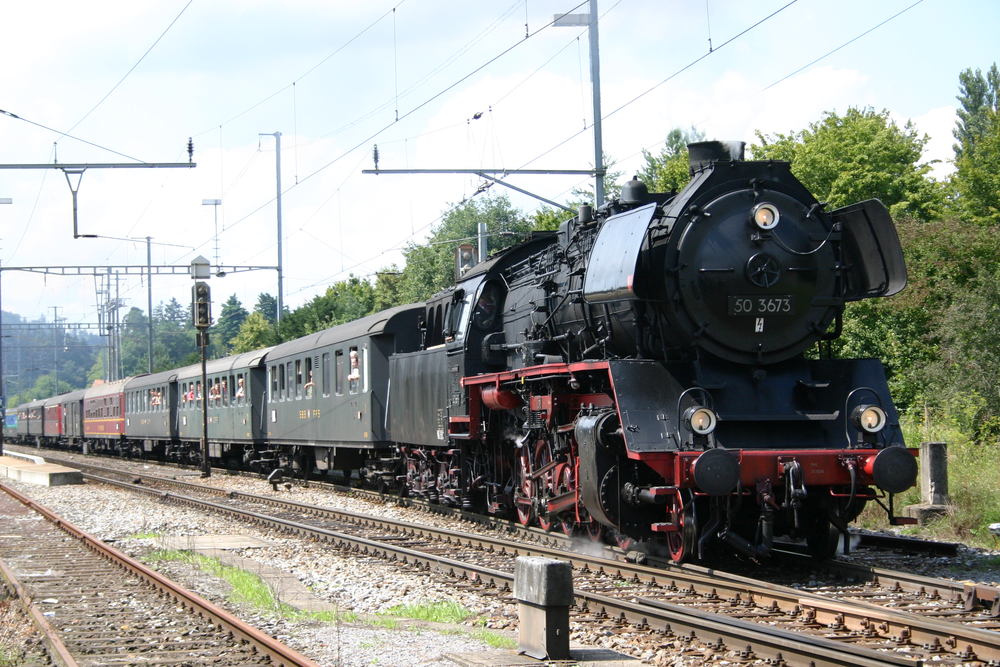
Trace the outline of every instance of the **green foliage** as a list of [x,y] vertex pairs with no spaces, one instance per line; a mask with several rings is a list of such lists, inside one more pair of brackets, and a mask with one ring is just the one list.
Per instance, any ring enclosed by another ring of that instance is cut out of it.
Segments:
[[[888,299],[871,299],[850,304],[845,312],[843,336],[833,345],[839,357],[876,357],[886,364],[894,399],[903,411],[928,405],[938,408],[975,390],[985,400],[996,362],[995,344],[990,344],[989,336],[1000,329],[995,305],[990,309],[997,278],[993,269],[1000,260],[1000,238],[985,229],[953,218],[923,223],[903,219],[897,226],[908,269],[908,286],[902,293]],[[990,399],[979,418],[988,421],[991,415],[1000,415],[1000,402]],[[989,433],[968,423],[970,433]]]
[[704,134],[693,127],[687,131],[676,128],[668,133],[664,146],[657,156],[643,149],[645,165],[639,174],[640,179],[646,184],[650,192],[679,192],[690,181],[689,158],[687,144],[704,140]]
[[490,630],[484,629],[478,629],[469,634],[471,637],[480,641],[491,647],[496,648],[510,650],[517,648],[518,642],[512,637],[506,636]]
[[976,129],[981,129],[981,133],[974,141],[970,140],[961,151],[956,160],[956,171],[953,181],[958,194],[958,208],[965,219],[981,224],[995,227],[1000,225],[1000,112],[988,109],[977,121]]
[[[995,548],[994,538],[988,531],[989,524],[1000,522],[1000,494],[996,494],[996,481],[1000,475],[1000,442],[979,442],[969,437],[960,424],[966,418],[950,408],[946,410],[928,410],[908,420],[904,425],[909,442],[934,441],[947,443],[949,496],[952,506],[948,514],[918,529],[918,533],[939,539],[952,540],[987,548]],[[919,492],[912,490],[898,500],[897,507],[919,502]],[[876,525],[883,528],[885,522],[883,513]]]
[[276,333],[273,327],[260,312],[255,311],[244,320],[237,334],[232,341],[232,353],[237,354],[264,348],[276,344],[277,340]]
[[871,109],[859,109],[851,107],[843,116],[827,111],[821,120],[811,124],[808,129],[788,134],[765,135],[757,132],[759,143],[750,146],[754,159],[786,160],[791,162],[793,172],[818,199],[836,207],[877,197],[889,208],[894,217],[907,216],[929,221],[943,210],[945,192],[941,185],[929,179],[930,164],[920,162],[922,151],[928,140],[927,135],[919,135],[911,121],[901,128],[889,118],[889,111],[876,112]]
[[281,341],[289,340],[365,316],[373,311],[375,295],[373,286],[367,281],[352,275],[347,280],[338,282],[328,287],[324,293],[315,297],[305,305],[283,316],[277,327],[278,336]]
[[961,159],[965,151],[971,149],[981,137],[989,133],[990,117],[1000,110],[1000,71],[994,62],[985,76],[978,68],[974,72],[970,67],[959,74],[960,92],[957,98],[961,106],[957,111],[956,127],[953,133],[958,142],[953,146],[957,160]]
[[922,369],[929,388],[933,387],[934,405],[951,408],[962,431],[980,442],[1000,435],[1000,387],[996,380],[1000,375],[1000,348],[997,344],[997,335],[1000,330],[1000,266],[995,262],[980,268],[975,278],[961,290],[956,290],[951,302],[935,318],[934,336],[940,343],[940,353],[935,362]]
[[376,280],[374,288],[374,300],[373,311],[378,312],[396,306],[404,304],[400,291],[402,273],[396,266],[392,265],[376,274]]
[[234,293],[223,305],[220,314],[212,328],[216,344],[223,355],[228,354],[232,348],[233,341],[239,332],[242,325],[249,314]]
[[470,611],[457,602],[446,600],[441,601],[429,602],[418,604],[407,604],[397,605],[388,609],[385,613],[396,616],[420,620],[444,623],[459,623],[472,615]]
[[532,228],[536,231],[557,231],[562,222],[575,215],[562,209],[543,207],[535,211],[531,218]]
[[296,610],[278,599],[260,576],[251,572],[222,564],[218,559],[186,551],[168,550],[157,550],[147,555],[144,560],[153,563],[167,561],[180,561],[199,568],[204,571],[227,582],[232,588],[228,599],[234,602],[248,604],[256,608],[278,613],[284,616],[293,615]]
[[475,243],[478,222],[486,222],[491,253],[511,246],[525,239],[532,227],[531,222],[512,206],[506,196],[479,198],[466,201],[452,208],[433,231],[427,245],[411,244],[404,252],[406,264],[398,284],[402,304],[424,300],[455,281],[455,249],[462,243]]
[[[620,196],[621,188],[620,182],[624,172],[612,170],[616,162],[606,154],[602,154],[602,160],[605,172],[602,182],[604,190],[604,194],[606,201]],[[572,207],[584,203],[594,205],[595,197],[595,182],[592,178],[585,186],[573,188],[571,192],[573,196]]]
[[259,293],[258,300],[254,308],[254,312],[260,313],[271,325],[275,324],[277,315],[277,299],[268,293]]
[[35,400],[54,396],[71,391],[76,387],[61,378],[57,381],[54,373],[48,373],[37,378],[33,385],[29,388],[14,394],[9,397],[7,401],[8,407],[12,408],[18,405]]

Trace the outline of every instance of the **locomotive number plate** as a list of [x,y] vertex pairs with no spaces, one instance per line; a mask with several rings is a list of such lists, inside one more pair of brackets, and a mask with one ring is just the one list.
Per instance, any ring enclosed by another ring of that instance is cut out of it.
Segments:
[[789,314],[793,308],[793,299],[791,295],[770,296],[728,296],[728,315],[733,316],[757,316]]

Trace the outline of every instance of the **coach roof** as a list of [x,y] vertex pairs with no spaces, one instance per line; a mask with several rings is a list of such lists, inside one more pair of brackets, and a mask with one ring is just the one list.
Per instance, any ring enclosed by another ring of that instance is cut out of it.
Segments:
[[389,309],[280,344],[272,349],[268,354],[268,361],[307,352],[323,346],[333,345],[367,336],[375,336],[381,334],[394,325],[398,316],[415,311],[422,313],[426,305],[422,303],[399,306]]

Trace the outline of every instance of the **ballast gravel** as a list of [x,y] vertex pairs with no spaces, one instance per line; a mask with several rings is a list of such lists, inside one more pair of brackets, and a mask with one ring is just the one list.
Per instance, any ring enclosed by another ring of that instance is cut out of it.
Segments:
[[[376,559],[355,557],[325,546],[287,537],[121,491],[89,484],[57,487],[33,486],[4,481],[97,538],[113,543],[121,551],[139,558],[158,548],[157,535],[241,534],[265,541],[268,547],[236,550],[240,556],[295,574],[320,597],[358,615],[358,620],[332,622],[290,621],[266,610],[257,610],[228,601],[230,587],[226,582],[174,560],[155,564],[158,570],[323,665],[352,666],[455,666],[445,654],[486,653],[496,650],[470,636],[477,628],[470,624],[443,628],[400,619],[396,628],[379,627],[377,615],[396,605],[448,601],[457,602],[474,614],[466,623],[482,618],[488,627],[505,627],[504,618],[516,619],[516,609],[502,598],[485,596],[414,571],[408,571]],[[281,591],[274,591],[280,601]]]

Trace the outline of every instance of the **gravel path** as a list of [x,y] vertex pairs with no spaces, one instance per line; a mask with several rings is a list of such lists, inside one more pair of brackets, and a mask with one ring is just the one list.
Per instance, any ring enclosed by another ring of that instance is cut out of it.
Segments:
[[267,541],[268,547],[237,550],[238,555],[299,575],[300,580],[322,597],[345,609],[364,615],[385,612],[394,605],[447,601],[457,602],[475,615],[460,626],[429,629],[425,624],[401,620],[397,628],[378,627],[363,615],[358,622],[319,623],[286,620],[266,611],[228,602],[229,584],[174,560],[156,566],[159,570],[324,665],[434,666],[455,664],[443,657],[449,653],[483,653],[495,650],[470,636],[476,619],[490,627],[513,628],[517,610],[502,597],[484,596],[414,571],[407,571],[379,560],[340,554],[338,550],[230,521],[116,490],[91,485],[42,487],[10,482],[12,486],[99,538],[113,543],[121,550],[138,558],[157,548],[157,538],[138,535],[172,535],[241,534]]

